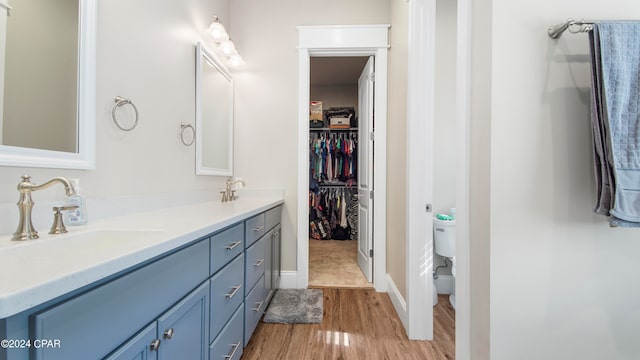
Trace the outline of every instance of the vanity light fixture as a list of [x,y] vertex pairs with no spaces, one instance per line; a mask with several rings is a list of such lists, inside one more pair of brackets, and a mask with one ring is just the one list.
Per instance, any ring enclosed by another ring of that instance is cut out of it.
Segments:
[[214,41],[219,43],[228,40],[229,36],[223,24],[219,20],[218,16],[214,14],[214,21],[210,25],[207,31],[207,33],[211,36]]
[[216,50],[226,58],[227,65],[232,68],[240,68],[246,64],[240,55],[239,55],[234,43],[229,38],[229,36],[223,24],[219,20],[218,16],[214,14],[214,20],[206,31],[211,37],[213,41],[217,44]]

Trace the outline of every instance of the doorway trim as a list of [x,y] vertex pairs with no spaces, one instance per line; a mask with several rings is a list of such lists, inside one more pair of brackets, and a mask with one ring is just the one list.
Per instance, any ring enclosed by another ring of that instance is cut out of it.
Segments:
[[432,217],[434,185],[433,180],[433,146],[435,114],[434,110],[435,102],[436,0],[411,0],[409,4],[408,23],[407,100],[407,152],[406,225],[407,242],[406,249],[406,295],[407,299],[406,304],[407,321],[405,325],[408,337],[413,340],[433,340],[434,319],[433,314],[433,256]]
[[374,177],[373,181],[374,199],[373,230],[373,256],[374,288],[379,292],[387,292],[386,265],[386,172],[387,104],[387,72],[388,32],[390,25],[383,24],[379,25],[343,25],[321,26],[297,26],[298,34],[298,172],[297,191],[298,195],[296,288],[308,288],[309,243],[309,231],[308,224],[309,218],[308,199],[309,179],[308,158],[310,79],[310,57],[335,56],[375,56],[375,63],[374,67],[375,77],[374,111],[375,115],[374,144]]

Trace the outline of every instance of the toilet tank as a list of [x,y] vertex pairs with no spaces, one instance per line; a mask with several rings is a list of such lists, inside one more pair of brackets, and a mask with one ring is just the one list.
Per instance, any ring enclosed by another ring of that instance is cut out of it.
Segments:
[[456,255],[455,251],[456,229],[456,224],[455,220],[440,220],[434,217],[433,222],[434,244],[436,254],[446,257],[453,257]]

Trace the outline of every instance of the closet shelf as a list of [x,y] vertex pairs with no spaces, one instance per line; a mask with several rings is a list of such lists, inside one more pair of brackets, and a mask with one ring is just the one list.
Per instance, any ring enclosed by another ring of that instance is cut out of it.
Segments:
[[318,183],[319,187],[332,188],[356,188],[355,183],[354,185],[340,184],[319,184]]
[[355,128],[343,129],[338,129],[325,127],[323,128],[310,128],[310,131],[348,131],[358,131],[358,128],[354,127]]

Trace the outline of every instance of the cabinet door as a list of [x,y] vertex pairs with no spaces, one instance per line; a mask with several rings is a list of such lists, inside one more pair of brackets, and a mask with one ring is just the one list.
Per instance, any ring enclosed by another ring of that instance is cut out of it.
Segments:
[[241,305],[229,321],[220,332],[220,333],[211,345],[209,359],[212,360],[238,360],[241,358],[243,351],[243,343],[244,305]]
[[243,300],[244,290],[244,255],[241,255],[222,269],[215,276],[211,278],[210,305],[210,340],[213,340],[231,317]]
[[246,220],[245,225],[245,248],[251,246],[255,241],[259,239],[264,235],[266,231],[265,224],[265,213],[260,214]]
[[272,275],[273,271],[273,238],[275,231],[271,230],[266,234],[264,239],[265,243],[265,288],[267,303],[273,294],[273,279]]
[[245,295],[249,295],[248,294],[256,283],[263,275],[265,271],[265,252],[266,238],[263,237],[249,248],[246,250],[245,263]]
[[158,351],[158,347],[160,343],[157,339],[157,325],[155,321],[153,323],[141,331],[130,340],[123,344],[120,348],[110,355],[105,358],[105,360],[153,360],[157,359]]
[[208,346],[208,313],[209,281],[205,283],[192,292],[186,297],[158,319],[158,337],[162,342],[158,356],[158,360],[164,360],[187,359],[194,360],[198,359],[203,360],[207,358],[206,353]]
[[275,292],[275,289],[279,288],[281,275],[281,226],[278,224],[274,230],[273,240],[272,267],[272,288]]

